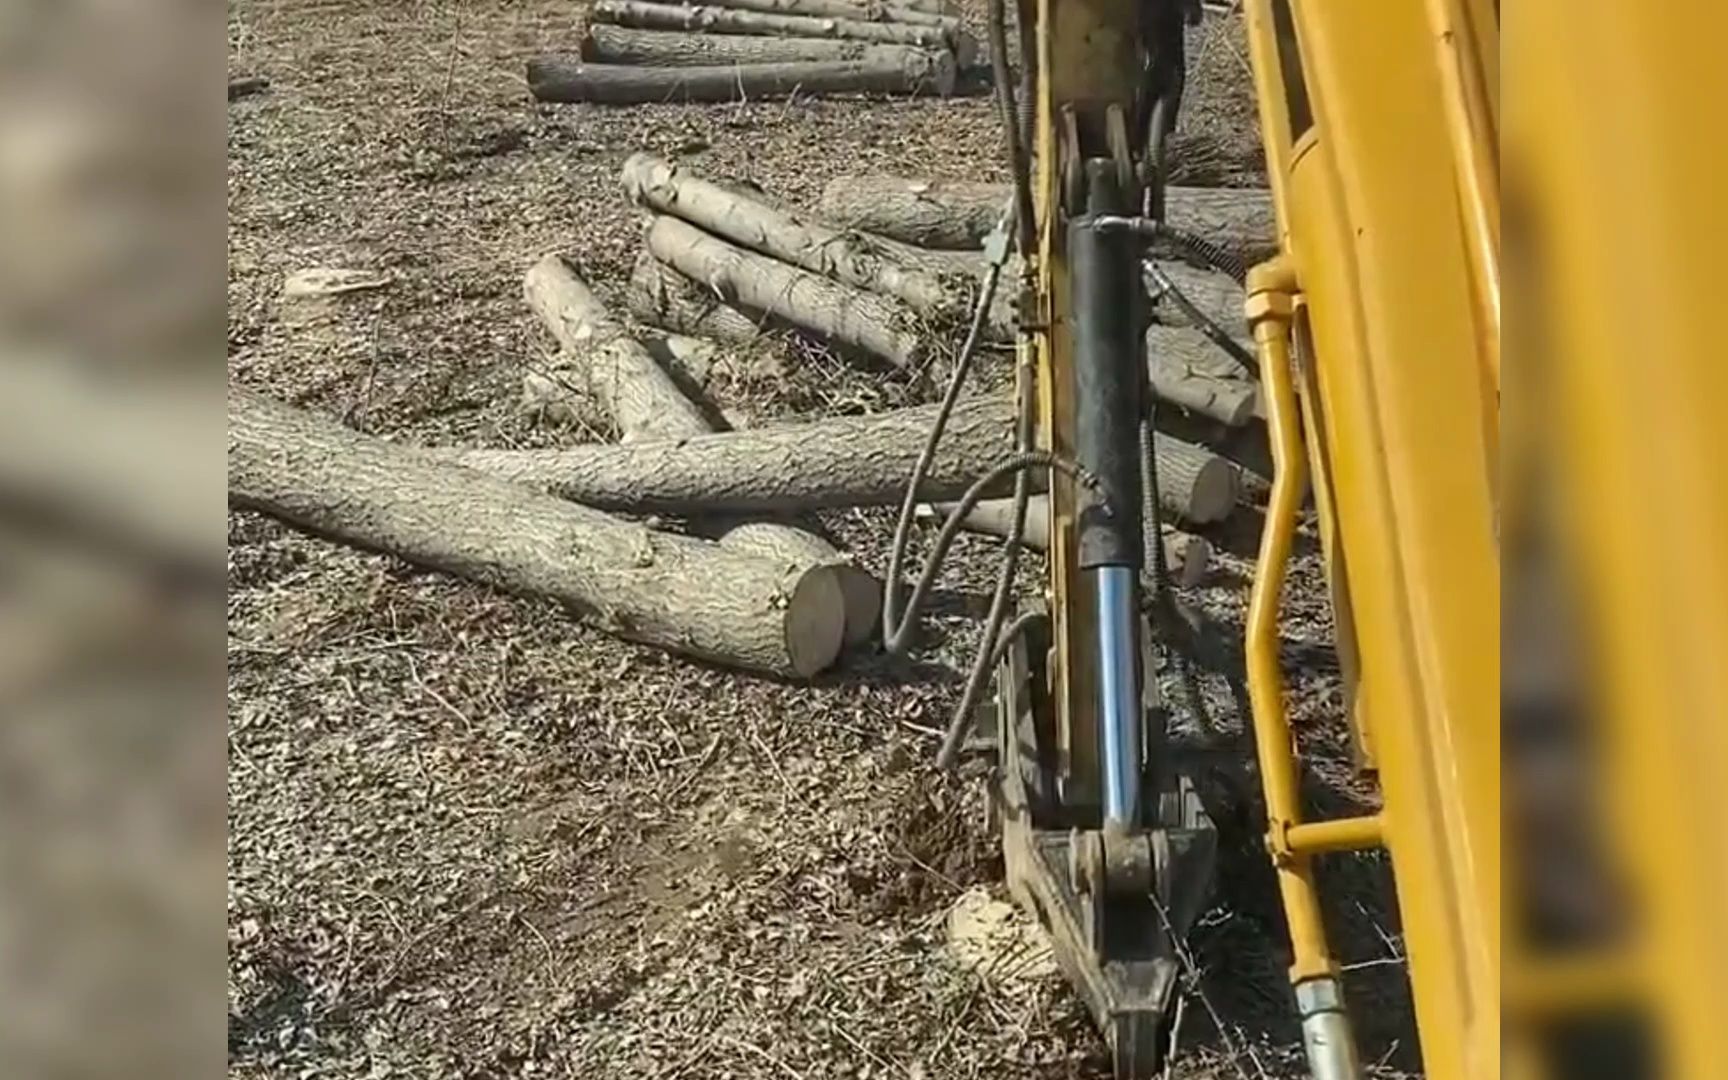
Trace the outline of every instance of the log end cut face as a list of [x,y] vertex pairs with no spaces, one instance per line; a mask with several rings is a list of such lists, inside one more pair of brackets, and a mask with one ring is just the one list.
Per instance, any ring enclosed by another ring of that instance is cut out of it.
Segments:
[[784,624],[787,653],[793,668],[800,677],[809,678],[828,668],[839,655],[845,642],[846,624],[845,593],[833,566],[813,566],[799,574],[792,585]]

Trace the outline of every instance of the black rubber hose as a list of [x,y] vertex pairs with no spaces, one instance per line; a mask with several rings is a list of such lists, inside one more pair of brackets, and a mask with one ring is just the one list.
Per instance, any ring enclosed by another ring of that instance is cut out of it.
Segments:
[[1148,260],[1143,264],[1147,274],[1151,276],[1162,295],[1168,295],[1205,336],[1226,353],[1242,370],[1250,378],[1258,379],[1259,375],[1257,363],[1241,344],[1231,337],[1189,299],[1154,261]]

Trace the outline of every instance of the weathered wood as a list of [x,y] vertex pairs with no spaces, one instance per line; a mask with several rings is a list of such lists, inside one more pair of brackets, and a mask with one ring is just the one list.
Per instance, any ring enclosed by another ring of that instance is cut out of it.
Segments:
[[626,299],[632,315],[643,323],[681,334],[702,337],[733,344],[748,344],[776,326],[765,313],[752,312],[726,301],[644,250],[639,253],[626,289]]
[[978,42],[959,17],[952,15],[926,11],[896,3],[874,3],[862,5],[846,0],[712,0],[711,6],[776,14],[873,22],[901,23],[932,27],[941,30],[959,66],[971,66],[977,59]]
[[[464,465],[597,508],[682,516],[721,514],[759,515],[843,507],[898,504],[938,408],[933,404],[867,416],[851,416],[625,446],[582,446],[556,450],[459,449],[439,452]],[[958,498],[977,477],[1013,450],[1013,409],[1010,401],[991,398],[962,401],[954,411],[923,491],[932,500]]]
[[879,58],[900,57],[905,64],[914,64],[923,50],[914,46],[881,45],[851,39],[766,37],[645,30],[602,24],[590,25],[580,50],[584,60],[608,64],[668,67],[695,67],[799,61],[858,61],[868,54]]
[[314,533],[525,595],[556,600],[619,636],[732,666],[792,677],[809,677],[829,666],[840,650],[843,631],[841,588],[828,568],[788,568],[740,555],[706,541],[662,533],[450,464],[422,451],[352,432],[335,423],[244,391],[229,391],[228,488],[231,505],[263,512]]
[[[843,176],[828,182],[817,205],[822,215],[835,223],[931,248],[971,249],[979,247],[1000,216],[1010,194],[1009,185],[974,181],[920,180],[889,176]],[[1166,216],[1171,225],[1209,240],[1250,264],[1269,256],[1276,248],[1276,224],[1270,196],[1265,189],[1231,189],[1172,186],[1166,195]]]
[[1154,325],[1147,328],[1145,339],[1151,388],[1158,398],[1232,427],[1238,427],[1251,422],[1259,412],[1259,384],[1235,375],[1236,368],[1204,334],[1192,328]]
[[[624,446],[586,446],[555,450],[459,450],[443,452],[462,464],[601,509],[692,516],[728,513],[753,516],[809,510],[899,503],[936,412],[936,406],[922,406],[870,416],[840,418]],[[963,401],[956,408],[920,495],[926,502],[958,498],[972,482],[1013,452],[1013,403],[993,397]],[[1203,523],[1223,518],[1233,505],[1236,489],[1235,466],[1208,451],[1161,434],[1157,444],[1164,509],[1183,519]]]
[[887,44],[912,45],[926,49],[946,51],[949,43],[941,27],[841,18],[822,18],[743,11],[714,6],[681,6],[631,0],[597,0],[590,12],[590,21],[643,29],[678,30],[731,34],[798,37],[847,38]]
[[917,315],[898,300],[842,285],[822,276],[730,244],[677,218],[656,214],[647,234],[646,245],[651,254],[732,305],[764,312],[802,328],[841,349],[867,353],[898,367],[915,367],[924,349]]
[[[553,255],[529,272],[529,293],[537,312],[569,342],[559,359],[560,378],[587,388],[604,405],[623,442],[706,434],[715,430],[699,404],[687,397],[665,370],[654,362],[647,348],[623,332],[565,261]],[[851,579],[870,576],[846,563],[839,552],[809,529],[774,523],[734,522],[713,531],[722,546],[788,568],[815,565],[836,565],[837,581],[856,607],[845,612],[846,638],[851,644],[866,640],[874,628],[880,601],[867,598],[870,583]]]
[[656,156],[638,152],[626,160],[620,176],[626,193],[637,203],[688,222],[730,242],[850,286],[899,299],[917,313],[931,319],[960,320],[971,290],[966,276],[936,272],[928,261],[904,259],[898,250],[878,244],[861,234],[843,231],[751,195],[743,188],[714,183]]
[[705,418],[647,352],[612,316],[565,260],[551,254],[535,264],[524,278],[524,293],[529,304],[561,346],[561,351],[546,369],[530,370],[523,378],[525,399],[563,419],[580,418],[585,401],[592,401],[611,416],[626,442],[641,438],[680,437],[708,430]]
[[[1161,533],[1167,562],[1175,583],[1183,587],[1192,587],[1202,582],[1208,569],[1212,555],[1212,545],[1203,537],[1181,531],[1165,525]],[[1013,519],[1013,499],[991,499],[980,501],[962,521],[962,527],[974,532],[1005,539],[1010,535]],[[1028,502],[1022,541],[1028,547],[1042,551],[1048,546],[1048,497],[1035,494]],[[945,519],[958,505],[953,503],[938,503],[929,506],[930,516]]]
[[589,64],[568,58],[542,57],[529,61],[527,79],[532,95],[542,102],[569,103],[630,104],[677,101],[725,102],[790,96],[859,93],[948,95],[954,90],[955,74],[953,58],[944,51],[895,50],[881,55],[869,50],[858,60],[818,60],[694,67],[647,67]]
[[978,249],[1000,218],[1010,198],[1010,185],[975,181],[917,180],[887,176],[841,176],[826,183],[817,207],[822,216],[844,227],[860,229],[921,246],[942,249]]

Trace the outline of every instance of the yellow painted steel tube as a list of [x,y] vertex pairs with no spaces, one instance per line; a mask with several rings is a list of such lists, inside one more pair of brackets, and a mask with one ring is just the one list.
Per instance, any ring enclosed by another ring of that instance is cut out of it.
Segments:
[[[1274,462],[1274,475],[1247,619],[1246,658],[1256,749],[1273,837],[1299,822],[1299,792],[1293,737],[1283,705],[1283,684],[1279,654],[1279,608],[1298,515],[1307,487],[1307,472],[1290,372],[1289,329],[1287,319],[1274,316],[1256,320],[1254,332],[1266,395],[1266,416]],[[1275,863],[1294,954],[1291,975],[1293,983],[1335,974],[1308,857],[1287,853]]]
[[1383,844],[1383,823],[1379,815],[1366,815],[1290,826],[1285,835],[1285,845],[1294,853],[1306,856],[1335,852],[1354,851],[1378,847]]

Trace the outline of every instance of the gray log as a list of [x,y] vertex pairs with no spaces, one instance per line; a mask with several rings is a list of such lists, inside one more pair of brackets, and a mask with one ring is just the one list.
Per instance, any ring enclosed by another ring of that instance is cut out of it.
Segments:
[[874,22],[900,23],[931,27],[941,31],[958,64],[963,67],[972,65],[977,59],[978,43],[959,17],[952,15],[924,11],[897,3],[874,3],[862,5],[846,0],[712,0],[711,6],[775,14]]
[[593,24],[582,42],[581,56],[588,61],[620,65],[638,65],[656,67],[695,67],[799,61],[857,61],[868,55],[880,58],[897,57],[906,65],[916,64],[924,50],[913,46],[882,45],[848,39],[784,38],[641,30],[604,24]]
[[[1167,562],[1176,584],[1186,588],[1196,586],[1204,580],[1212,555],[1212,545],[1204,538],[1165,525],[1161,534]],[[1013,499],[992,499],[980,501],[962,521],[962,527],[974,532],[1005,539],[1011,532],[1013,513]],[[1047,496],[1037,495],[1029,499],[1022,540],[1028,547],[1041,551],[1047,548],[1049,525]],[[928,507],[929,517],[944,519],[957,507],[955,503],[939,503]]]
[[627,303],[633,316],[644,323],[680,334],[707,338],[732,344],[746,344],[756,341],[765,331],[777,327],[766,314],[748,311],[724,300],[644,250],[639,254],[626,289]]
[[[640,343],[626,334],[563,259],[552,255],[530,270],[526,287],[532,306],[565,345],[558,365],[559,379],[585,387],[606,409],[623,442],[708,434],[714,429],[697,403],[690,400]],[[733,523],[736,527],[716,529],[721,546],[788,568],[822,565],[835,566],[836,580],[851,603],[845,610],[846,640],[852,644],[868,639],[880,610],[879,588],[868,574],[849,565],[833,547],[811,531],[782,524]]]
[[[1009,185],[974,181],[920,180],[889,176],[842,176],[827,183],[818,205],[822,215],[837,223],[927,247],[963,249],[978,248],[996,223],[1009,196]],[[1276,249],[1276,225],[1270,194],[1264,189],[1231,189],[1172,186],[1167,193],[1166,215],[1170,225],[1212,241],[1250,264],[1267,257]]]
[[335,423],[249,393],[229,391],[228,485],[230,504],[268,514],[311,532],[517,593],[556,600],[618,636],[728,665],[790,677],[808,677],[828,667],[840,650],[844,625],[840,587],[828,568],[786,569],[701,540],[665,534],[441,461],[430,454],[353,432]]
[[[462,464],[601,509],[690,516],[723,513],[757,515],[857,506],[898,504],[936,412],[936,406],[921,406],[872,416],[840,418],[624,446],[587,446],[556,450],[459,450],[442,452]],[[1013,452],[1013,407],[1007,400],[980,397],[957,405],[920,497],[929,502],[958,498],[974,480]],[[1161,490],[1166,511],[1201,524],[1227,515],[1237,492],[1235,466],[1208,451],[1160,434],[1158,445]]]
[[688,222],[730,242],[850,286],[897,298],[923,317],[956,321],[962,317],[971,288],[966,275],[936,273],[928,261],[903,259],[898,250],[874,243],[862,234],[842,231],[748,194],[742,188],[714,183],[656,156],[639,152],[628,158],[620,174],[625,191],[637,203]]
[[1190,327],[1149,326],[1145,337],[1151,387],[1158,398],[1233,427],[1243,426],[1251,422],[1259,412],[1258,384],[1236,374],[1238,370],[1204,334]]
[[887,44],[910,45],[933,50],[947,50],[949,41],[940,27],[866,21],[859,19],[793,16],[734,10],[715,6],[683,6],[628,0],[597,0],[590,13],[591,21],[644,29],[679,30],[729,34],[799,37],[848,38]]
[[918,317],[897,300],[841,285],[821,276],[732,245],[674,217],[657,214],[647,232],[647,249],[656,257],[733,305],[765,312],[808,331],[841,349],[867,353],[899,367],[915,367],[924,350]]
[[661,437],[675,438],[706,431],[708,426],[700,409],[689,401],[647,351],[616,321],[564,259],[550,254],[531,267],[523,282],[527,301],[562,348],[548,368],[529,371],[524,377],[525,400],[565,420],[580,417],[584,402],[592,401],[613,420],[624,441]]
[[879,56],[867,52],[862,60],[806,61],[702,67],[643,67],[591,64],[560,57],[542,57],[529,61],[527,79],[532,94],[539,101],[562,103],[634,104],[664,102],[724,102],[784,97],[796,94],[815,95],[857,93],[949,95],[953,90],[956,76],[952,57],[946,52],[897,51]]

